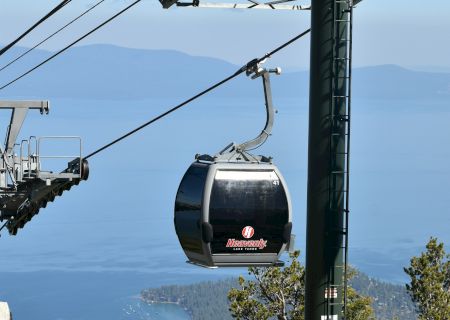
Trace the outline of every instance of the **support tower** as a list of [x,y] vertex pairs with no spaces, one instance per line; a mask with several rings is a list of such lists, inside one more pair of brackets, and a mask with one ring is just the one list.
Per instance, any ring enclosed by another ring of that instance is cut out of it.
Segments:
[[309,129],[307,219],[306,286],[305,320],[339,320],[345,318],[346,285],[348,237],[348,204],[349,182],[350,121],[352,14],[353,0],[312,0],[311,18],[311,48]]

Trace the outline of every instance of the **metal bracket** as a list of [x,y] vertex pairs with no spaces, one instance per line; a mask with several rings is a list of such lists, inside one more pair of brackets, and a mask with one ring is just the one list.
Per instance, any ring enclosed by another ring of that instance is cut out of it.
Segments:
[[198,0],[194,0],[191,2],[178,2],[175,0],[159,0],[165,9],[170,8],[174,4],[179,7],[194,7],[207,8],[230,9],[258,9],[281,10],[310,10],[312,6],[308,5],[288,5],[283,3],[297,1],[295,0],[281,0],[265,2],[260,2],[253,0],[247,0],[247,3],[217,3],[207,2],[203,3]]
[[39,109],[41,114],[49,114],[49,101],[0,101],[0,109],[11,109],[12,111],[10,123],[7,133],[5,145],[5,153],[9,155],[12,151],[18,135],[20,131],[29,109]]
[[14,172],[15,170],[14,149],[17,137],[21,129],[29,109],[39,109],[41,114],[49,113],[49,101],[0,101],[0,109],[8,109],[12,111],[10,122],[7,129],[4,148],[0,147],[1,158],[0,163],[0,188],[8,188],[8,177],[11,182],[13,187],[17,187],[17,180]]

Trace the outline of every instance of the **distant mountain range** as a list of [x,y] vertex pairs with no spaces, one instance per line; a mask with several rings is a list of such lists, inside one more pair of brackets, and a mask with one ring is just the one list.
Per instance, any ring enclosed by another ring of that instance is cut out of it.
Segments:
[[[240,67],[219,59],[195,56],[171,50],[153,50],[133,49],[107,45],[91,45],[73,48],[14,84],[0,92],[3,98],[28,97],[56,98],[105,99],[109,100],[163,98],[173,97],[188,98],[201,90],[235,72]],[[380,99],[450,99],[450,73],[436,73],[413,71],[392,64],[372,67],[354,68],[353,93],[355,98]],[[288,72],[273,80],[274,94],[292,98],[308,97],[309,74],[306,70],[298,72]],[[5,84],[33,66],[50,56],[52,52],[36,50],[23,59],[0,72],[1,85]],[[244,75],[211,94],[221,97],[255,97],[255,90],[251,89],[251,82]],[[27,49],[15,48],[0,58],[0,68]],[[273,67],[268,61],[267,66]]]

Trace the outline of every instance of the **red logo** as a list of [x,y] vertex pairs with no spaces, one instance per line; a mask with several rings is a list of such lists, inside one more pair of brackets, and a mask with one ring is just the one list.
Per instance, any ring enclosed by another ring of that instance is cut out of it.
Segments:
[[254,233],[254,228],[250,226],[247,226],[243,228],[242,232],[242,236],[247,239],[249,239],[253,237]]

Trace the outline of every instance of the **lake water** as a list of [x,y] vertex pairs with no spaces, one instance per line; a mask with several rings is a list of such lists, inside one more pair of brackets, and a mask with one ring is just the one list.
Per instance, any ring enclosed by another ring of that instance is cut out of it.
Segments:
[[[215,153],[231,141],[240,142],[259,133],[264,122],[264,109],[261,99],[244,101],[217,101],[207,99],[190,106],[91,159],[91,174],[89,179],[57,199],[37,216],[15,237],[4,235],[0,240],[0,299],[9,301],[16,319],[50,320],[103,319],[186,319],[186,313],[175,305],[146,306],[136,298],[142,289],[168,284],[180,284],[244,274],[246,269],[205,270],[186,264],[173,228],[173,201],[179,181],[196,153]],[[406,280],[401,269],[412,255],[418,254],[430,236],[436,236],[446,243],[450,243],[448,228],[450,224],[450,168],[447,163],[450,158],[450,106],[448,101],[422,102],[400,101],[355,101],[353,105],[351,179],[350,262],[370,275],[391,281],[401,282]],[[52,100],[53,109],[48,117],[31,113],[23,128],[23,135],[83,135],[86,154],[145,121],[172,104],[167,101],[90,101]],[[287,180],[293,200],[294,232],[297,236],[297,247],[303,251],[305,247],[307,147],[307,101],[300,102],[276,101],[278,112],[272,138],[256,153],[272,155]]]
[[188,314],[176,304],[161,304],[149,305],[139,300],[139,292],[143,287],[163,283],[148,275],[132,273],[40,272],[30,273],[4,273],[0,274],[2,281],[1,298],[9,301],[10,307],[13,311],[14,319],[80,320],[84,319],[143,320],[157,319],[164,320],[184,320],[189,319]]

